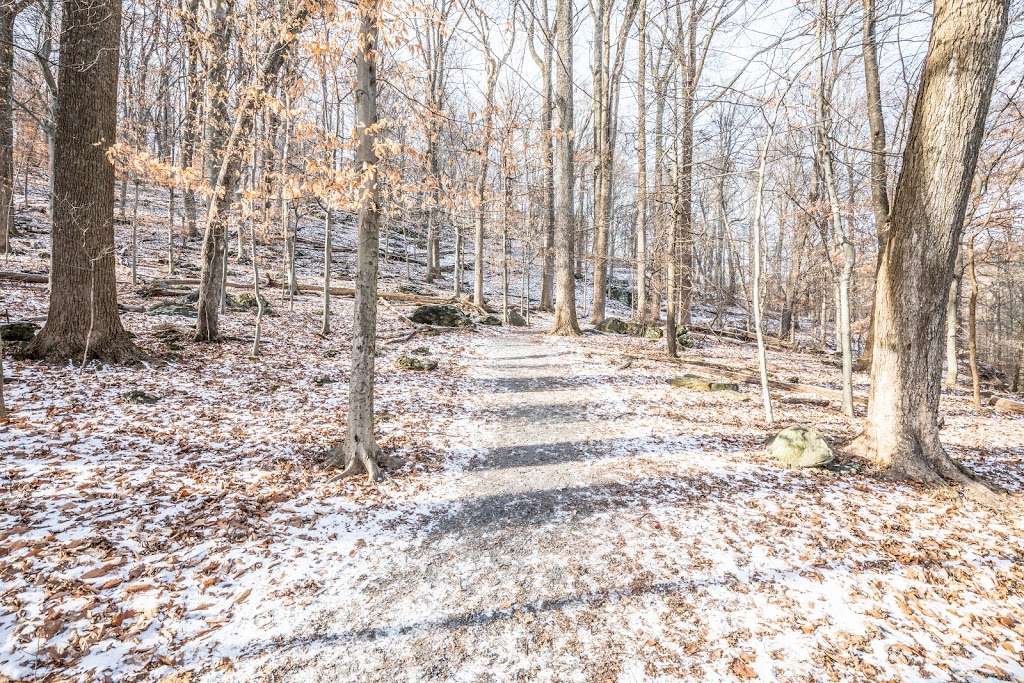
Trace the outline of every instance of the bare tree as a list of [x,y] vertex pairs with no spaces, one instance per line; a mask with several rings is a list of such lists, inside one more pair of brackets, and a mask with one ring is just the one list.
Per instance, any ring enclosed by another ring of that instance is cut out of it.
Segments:
[[352,348],[352,368],[350,380],[350,395],[345,444],[332,453],[333,463],[343,468],[342,476],[365,472],[372,482],[382,478],[378,462],[381,453],[374,436],[374,393],[379,239],[380,197],[377,156],[375,146],[378,137],[377,84],[378,37],[380,17],[380,0],[359,0],[358,10],[360,27],[355,50],[356,83],[355,102],[356,167],[360,175],[360,203],[358,220],[355,309]]
[[54,163],[51,291],[47,321],[26,352],[33,357],[59,359],[78,357],[118,362],[132,360],[138,353],[119,317],[115,276],[113,213],[114,209],[114,169],[106,151],[115,143],[121,0],[64,1],[63,7]]
[[1007,25],[1008,4],[1007,0],[977,0],[968,4],[954,0],[935,0],[931,37],[890,216],[890,229],[881,258],[875,297],[875,340],[871,370],[871,387],[867,421],[860,446],[893,475],[931,483],[949,480],[967,485],[973,492],[983,496],[988,490],[946,454],[939,437],[938,410],[941,389],[945,303],[991,95]]
[[558,163],[555,254],[555,317],[551,334],[569,336],[580,334],[575,305],[574,251],[574,210],[573,199],[574,167],[573,154],[574,146],[573,79],[573,21],[572,0],[556,0],[556,90],[555,101],[557,116],[555,124],[558,146]]

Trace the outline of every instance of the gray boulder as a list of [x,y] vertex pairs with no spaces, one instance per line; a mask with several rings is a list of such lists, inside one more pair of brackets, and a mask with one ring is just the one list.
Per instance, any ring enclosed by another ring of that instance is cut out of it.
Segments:
[[522,327],[527,326],[527,322],[523,316],[517,311],[513,309],[509,309],[507,316],[509,326]]
[[834,458],[834,453],[826,441],[815,429],[795,425],[786,428],[779,432],[769,443],[766,450],[767,455],[786,467],[798,468],[817,467],[829,464]]
[[435,370],[438,366],[437,360],[426,358],[403,355],[398,358],[397,363],[398,367],[404,370],[415,371],[430,371]]
[[30,342],[35,335],[40,326],[35,323],[34,322],[16,322],[0,324],[0,339],[6,342]]
[[418,307],[409,317],[414,323],[433,325],[444,327],[464,327],[471,324],[471,319],[457,307],[449,305],[436,305],[432,304]]

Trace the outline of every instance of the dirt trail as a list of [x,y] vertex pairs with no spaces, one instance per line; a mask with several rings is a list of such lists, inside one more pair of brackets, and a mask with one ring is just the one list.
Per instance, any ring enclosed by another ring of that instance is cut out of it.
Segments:
[[[845,680],[983,678],[982,670],[1024,675],[1015,644],[1011,653],[997,643],[1021,640],[1013,612],[1019,606],[1019,560],[1010,558],[1022,537],[1018,523],[994,523],[984,512],[871,479],[780,469],[763,459],[753,386],[746,402],[668,387],[663,369],[618,370],[613,356],[587,353],[591,340],[560,340],[532,332],[480,331],[457,358],[467,371],[458,381],[465,407],[445,436],[446,470],[433,475],[431,486],[401,500],[400,513],[367,521],[333,546],[315,547],[318,596],[306,607],[281,615],[288,626],[264,635],[258,628],[222,635],[218,651],[236,662],[239,680],[466,680]],[[934,574],[919,558],[951,554],[946,575]],[[272,624],[279,608],[272,603],[251,621]],[[984,644],[967,652],[963,642]],[[984,596],[964,602],[957,595]]]
[[[405,529],[405,541],[376,547],[372,540],[357,568],[364,601],[312,614],[311,631],[281,645],[260,674],[274,679],[394,680],[398,670],[418,678],[475,678],[486,673],[534,678],[543,671],[610,673],[622,659],[622,642],[615,643],[606,620],[622,621],[609,602],[619,602],[629,590],[619,566],[620,531],[595,527],[596,518],[643,504],[643,489],[627,485],[630,465],[623,445],[652,436],[650,422],[629,417],[627,384],[603,358],[584,358],[571,342],[527,332],[484,337],[463,357],[469,371],[465,389],[467,412],[456,424],[450,443],[466,455],[438,490],[439,500],[417,528]],[[591,624],[600,626],[601,638],[583,642]],[[596,566],[604,565],[604,575],[586,575]]]

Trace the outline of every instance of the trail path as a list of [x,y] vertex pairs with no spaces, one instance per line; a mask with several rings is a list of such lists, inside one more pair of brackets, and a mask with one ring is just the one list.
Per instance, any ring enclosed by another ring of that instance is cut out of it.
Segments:
[[987,663],[996,671],[1021,672],[1020,649],[998,650],[999,639],[1021,639],[1010,627],[990,633],[993,646],[965,652],[948,626],[975,612],[992,624],[1010,608],[993,597],[956,605],[949,600],[950,581],[921,573],[929,550],[969,543],[972,578],[987,584],[1009,581],[1018,569],[997,554],[1015,530],[990,526],[991,537],[950,527],[948,511],[924,501],[911,511],[918,536],[900,560],[884,552],[914,497],[890,496],[826,473],[787,472],[749,457],[760,447],[739,429],[734,438],[701,436],[701,416],[712,415],[726,430],[737,409],[722,399],[670,390],[685,412],[670,416],[658,408],[668,395],[664,377],[618,371],[613,357],[586,353],[586,346],[529,332],[480,334],[462,356],[465,408],[447,436],[451,462],[431,491],[411,503],[415,510],[387,534],[373,536],[327,566],[322,593],[307,609],[300,628],[231,650],[247,680],[646,680],[659,676],[674,680],[796,680],[921,675],[968,675]]

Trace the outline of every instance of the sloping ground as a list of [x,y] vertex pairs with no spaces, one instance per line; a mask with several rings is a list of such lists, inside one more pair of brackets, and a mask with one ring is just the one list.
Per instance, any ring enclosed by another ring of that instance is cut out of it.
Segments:
[[[187,342],[189,318],[126,313],[125,320],[152,357],[133,368],[52,366],[8,359],[6,392],[14,420],[0,431],[0,680],[483,680],[716,680],[1008,680],[1024,678],[1024,512],[1024,419],[972,409],[963,391],[943,398],[944,440],[955,455],[1013,491],[1005,511],[986,511],[950,492],[876,481],[843,459],[844,473],[780,470],[762,456],[770,430],[762,424],[755,386],[742,386],[743,400],[667,386],[678,368],[656,360],[658,343],[604,335],[563,340],[487,328],[380,345],[378,414],[380,443],[407,463],[378,489],[359,481],[337,481],[318,456],[344,432],[351,301],[335,302],[335,337],[319,338],[317,298],[300,295],[292,312],[276,290],[267,292],[277,315],[265,319],[263,357],[249,359],[252,312],[230,312],[221,345]],[[770,353],[773,375],[835,388],[839,372],[814,354]],[[834,406],[777,405],[779,421],[814,425],[837,445],[856,432]],[[45,315],[44,287],[0,282],[0,307],[15,319]],[[688,355],[740,370],[754,368],[751,346],[722,339]],[[44,262],[45,235],[23,237],[10,269],[38,270]],[[401,373],[395,360],[421,346],[441,364],[435,373]],[[145,278],[159,276],[159,225],[147,241]],[[407,330],[388,309],[382,315],[382,336],[394,337]],[[131,307],[152,304],[124,287],[120,298]],[[390,288],[402,275],[391,263]]]
[[[973,414],[955,401],[949,405],[949,439],[959,454],[974,452],[968,438],[990,435],[984,468],[1017,492],[1009,510],[994,515],[950,493],[880,482],[859,474],[781,470],[765,460],[754,387],[744,387],[747,402],[667,386],[672,368],[640,359],[622,370],[624,356],[654,344],[607,337],[562,340],[492,330],[427,340],[443,369],[431,375],[396,374],[389,362],[399,351],[385,346],[381,392],[383,442],[411,463],[377,491],[361,482],[334,482],[314,456],[341,428],[345,362],[329,342],[286,336],[308,311],[269,319],[267,358],[247,360],[242,342],[183,350],[178,361],[131,370],[86,370],[19,364],[9,392],[20,417],[1,437],[4,477],[0,674],[16,678],[148,678],[191,672],[207,680],[638,679],[1007,679],[1024,677],[1024,572],[1020,557],[1024,531],[1019,505],[1024,420]],[[784,406],[785,418],[816,424],[833,438],[842,433],[834,409]],[[749,361],[749,347],[704,348],[703,356],[741,366]],[[797,357],[783,371],[819,381],[813,357]],[[153,405],[124,404],[120,394],[134,386],[161,396]]]

